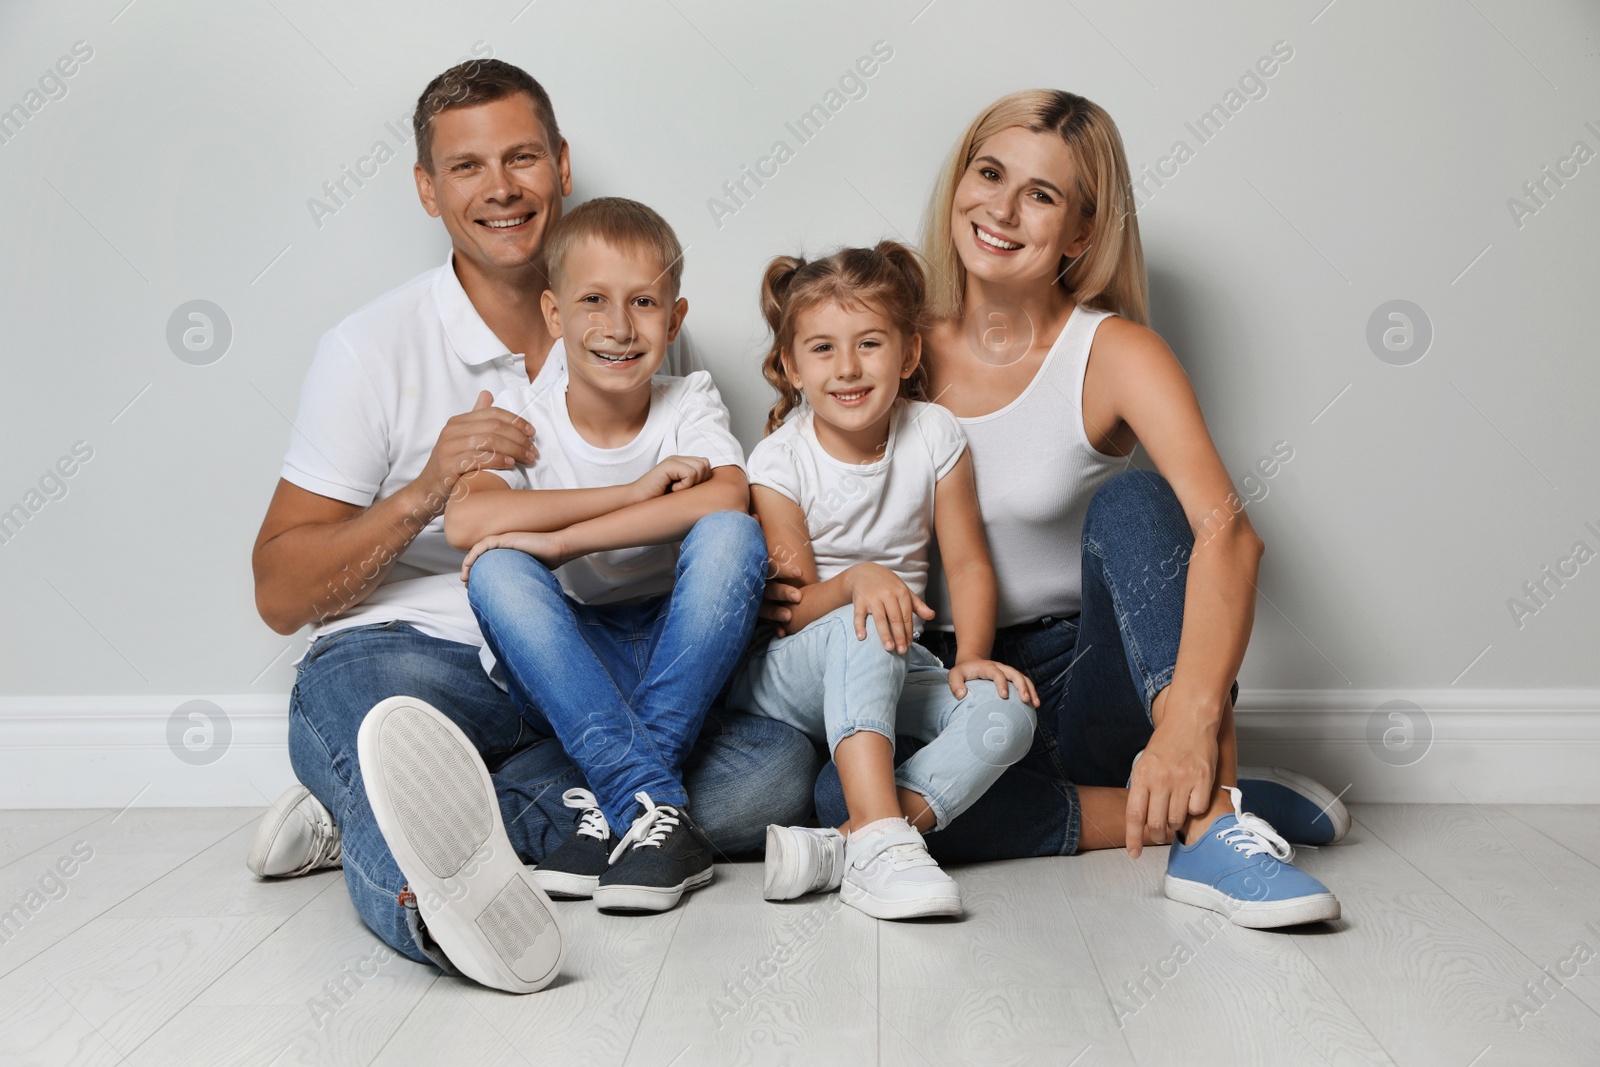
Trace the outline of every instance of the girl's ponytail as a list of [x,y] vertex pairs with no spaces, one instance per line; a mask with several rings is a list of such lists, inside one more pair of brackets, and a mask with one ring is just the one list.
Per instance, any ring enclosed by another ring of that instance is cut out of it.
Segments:
[[796,275],[807,264],[804,259],[791,256],[778,256],[770,262],[763,276],[760,299],[762,313],[773,336],[772,345],[763,360],[762,374],[780,397],[770,410],[763,434],[771,434],[804,399],[801,390],[793,385],[786,372],[782,358],[787,339],[784,335],[785,315],[791,287]]

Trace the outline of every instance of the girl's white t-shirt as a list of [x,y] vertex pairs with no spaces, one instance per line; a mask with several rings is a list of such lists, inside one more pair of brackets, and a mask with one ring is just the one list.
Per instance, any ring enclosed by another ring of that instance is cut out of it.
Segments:
[[932,403],[897,400],[882,458],[867,464],[848,463],[827,454],[816,437],[813,410],[805,405],[754,448],[747,463],[749,483],[774,489],[799,505],[804,513],[820,580],[828,580],[857,563],[875,562],[895,572],[918,597],[926,597],[936,484],[955,466],[966,449],[965,431],[947,410]]

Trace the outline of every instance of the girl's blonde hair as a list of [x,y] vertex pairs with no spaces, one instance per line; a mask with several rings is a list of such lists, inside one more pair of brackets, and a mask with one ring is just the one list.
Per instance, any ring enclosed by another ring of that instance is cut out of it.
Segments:
[[1062,90],[1017,91],[998,100],[975,117],[946,163],[929,204],[924,230],[924,250],[932,272],[928,310],[935,319],[952,319],[964,314],[966,271],[955,248],[950,220],[957,188],[983,141],[1008,128],[1021,127],[1036,133],[1056,132],[1068,146],[1077,176],[1075,195],[1081,218],[1094,221],[1090,246],[1070,263],[1064,255],[1056,280],[1079,305],[1113,312],[1142,325],[1148,325],[1148,289],[1130,175],[1120,135],[1108,113],[1088,99]]
[[[802,257],[778,256],[766,268],[761,287],[761,309],[774,338],[763,360],[763,375],[780,396],[769,414],[763,434],[772,433],[803,400],[803,392],[792,384],[783,364],[783,353],[792,347],[797,317],[806,310],[828,302],[852,308],[870,304],[882,309],[907,341],[921,330],[926,296],[926,275],[917,253],[903,244],[885,239],[872,248],[844,248],[825,258],[807,262]],[[927,373],[920,362],[910,377],[901,380],[899,396],[910,399],[925,399],[927,391]]]

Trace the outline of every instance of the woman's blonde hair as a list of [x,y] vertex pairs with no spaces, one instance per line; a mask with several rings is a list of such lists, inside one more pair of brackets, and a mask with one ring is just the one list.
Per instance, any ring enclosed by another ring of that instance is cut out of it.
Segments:
[[[783,353],[792,346],[797,317],[806,310],[828,302],[850,308],[871,305],[881,308],[907,341],[921,330],[926,296],[926,275],[917,253],[903,244],[885,239],[872,248],[844,248],[825,258],[810,261],[794,256],[777,256],[769,264],[763,276],[760,299],[762,312],[772,333],[772,343],[762,362],[763,376],[780,395],[769,414],[763,434],[771,434],[804,400],[802,391],[794,386],[783,365]],[[920,362],[912,374],[900,382],[900,397],[925,400],[927,373]]]
[[954,244],[950,221],[957,188],[983,141],[1006,129],[1019,126],[1036,133],[1056,132],[1071,152],[1077,179],[1074,194],[1082,218],[1094,221],[1090,246],[1073,261],[1064,256],[1056,279],[1078,304],[1115,313],[1142,325],[1148,325],[1148,290],[1129,170],[1118,128],[1105,110],[1081,96],[1058,90],[1024,90],[1002,97],[975,117],[948,160],[929,204],[924,230],[924,249],[932,274],[929,290],[929,312],[935,319],[952,319],[964,313],[966,271]]

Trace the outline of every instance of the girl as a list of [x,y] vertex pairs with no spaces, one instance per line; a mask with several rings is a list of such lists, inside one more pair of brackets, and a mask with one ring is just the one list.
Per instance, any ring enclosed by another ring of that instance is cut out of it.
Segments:
[[[1037,698],[1032,682],[1018,670],[990,659],[997,596],[964,435],[948,411],[925,402],[919,327],[926,282],[915,253],[886,240],[872,249],[851,248],[814,262],[779,256],[765,272],[761,304],[774,338],[762,371],[780,395],[748,464],[753,503],[774,560],[797,568],[796,601],[788,624],[752,651],[733,681],[728,706],[788,722],[831,750],[843,784],[849,819],[837,829],[768,826],[764,896],[773,901],[838,887],[844,901],[880,919],[960,914],[960,891],[929,855],[919,831],[943,829],[1031,747]],[[924,602],[934,537],[947,575],[958,648],[950,670],[913,640],[934,611]],[[896,732],[928,743],[896,769],[892,757]]]

